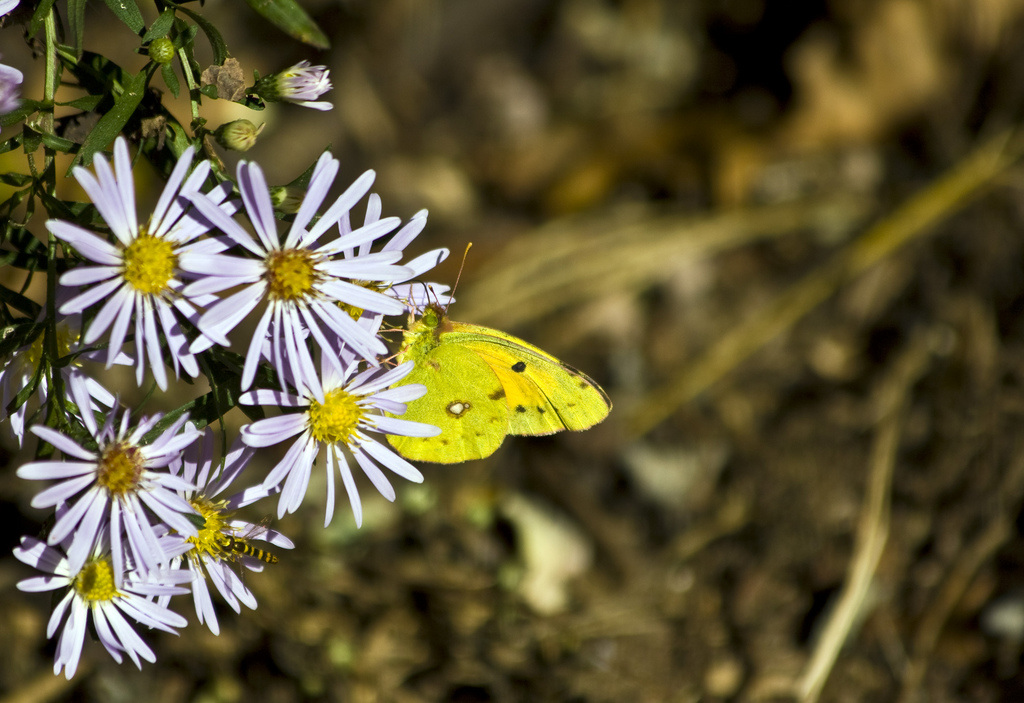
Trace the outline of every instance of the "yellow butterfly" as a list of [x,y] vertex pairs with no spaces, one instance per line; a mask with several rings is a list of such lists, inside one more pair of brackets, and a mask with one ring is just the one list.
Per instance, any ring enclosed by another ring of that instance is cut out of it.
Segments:
[[449,464],[487,457],[500,446],[506,435],[548,435],[565,429],[584,430],[600,422],[610,413],[611,403],[604,391],[589,377],[521,339],[494,329],[449,320],[441,307],[431,304],[405,333],[397,361],[414,361],[415,369],[404,379],[403,384],[418,383],[427,386],[427,395],[409,403],[402,418],[432,424],[442,429],[440,435],[425,438],[388,435],[388,439],[399,454],[410,459]]

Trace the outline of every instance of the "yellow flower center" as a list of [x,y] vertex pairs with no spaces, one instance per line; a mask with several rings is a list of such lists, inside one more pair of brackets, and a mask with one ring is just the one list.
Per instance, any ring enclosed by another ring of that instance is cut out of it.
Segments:
[[101,558],[86,564],[74,579],[73,585],[80,597],[87,601],[93,602],[100,601],[108,601],[119,595],[115,586],[113,569],[109,559]]
[[227,522],[233,516],[233,512],[225,511],[226,501],[212,502],[203,498],[193,498],[190,502],[204,520],[204,526],[199,529],[196,537],[188,537],[188,541],[195,545],[194,553],[198,556],[207,555],[216,559],[223,559],[232,552],[225,548],[226,539],[223,530],[228,529]]
[[313,438],[318,442],[332,444],[348,442],[363,415],[363,411],[357,403],[357,397],[340,388],[326,394],[324,404],[312,400],[308,413],[308,422]]
[[270,296],[282,300],[294,300],[304,298],[318,281],[319,277],[315,269],[315,258],[308,250],[293,249],[284,251],[275,251],[268,255],[265,261],[266,271],[264,275],[268,283]]
[[177,265],[177,259],[172,243],[166,240],[143,233],[123,251],[124,279],[137,290],[146,294],[159,294],[167,290],[169,282],[172,278]]
[[97,482],[112,494],[123,494],[134,490],[139,482],[144,466],[142,451],[134,445],[119,442],[111,445],[103,450],[100,458]]

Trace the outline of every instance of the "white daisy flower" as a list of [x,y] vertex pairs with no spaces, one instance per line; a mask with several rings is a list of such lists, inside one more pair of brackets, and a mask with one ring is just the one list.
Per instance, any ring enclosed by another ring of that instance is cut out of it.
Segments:
[[54,609],[47,626],[47,637],[52,638],[63,622],[54,660],[54,675],[62,671],[69,681],[76,672],[87,631],[91,629],[110,655],[120,664],[124,653],[141,669],[141,660],[156,661],[155,653],[137,634],[130,620],[145,626],[176,634],[175,628],[187,625],[186,619],[151,599],[187,593],[188,589],[177,585],[192,580],[189,571],[164,571],[143,577],[139,571],[119,572],[109,552],[109,540],[101,533],[86,562],[74,566],[62,548],[56,548],[32,537],[23,537],[20,546],[14,549],[15,558],[47,574],[22,580],[16,586],[24,592],[41,592],[67,589]]
[[264,563],[276,563],[277,557],[251,543],[257,540],[290,550],[294,545],[287,537],[262,525],[233,518],[237,509],[268,495],[266,490],[257,486],[217,500],[218,495],[225,491],[246,466],[256,451],[236,441],[225,459],[223,467],[213,464],[214,445],[218,443],[212,430],[207,427],[202,440],[186,449],[180,460],[170,464],[171,471],[197,487],[180,493],[202,517],[203,524],[196,536],[187,540],[194,548],[184,555],[188,569],[195,575],[191,590],[199,623],[205,623],[214,634],[219,634],[219,625],[207,581],[211,582],[231,608],[238,614],[241,610],[240,603],[253,610],[257,607],[256,599],[237,573],[236,564],[255,572],[262,571]]
[[[72,570],[77,572],[92,553],[103,525],[109,528],[115,575],[125,572],[125,551],[139,571],[145,574],[163,567],[174,556],[161,551],[159,522],[151,523],[149,513],[153,514],[168,527],[187,537],[197,536],[196,526],[188,516],[195,511],[176,491],[191,488],[188,482],[161,469],[173,461],[183,449],[198,438],[197,431],[182,431],[188,416],[182,416],[150,443],[143,443],[143,437],[157,425],[161,415],[143,419],[134,427],[129,426],[129,411],[122,412],[119,424],[116,407],[107,413],[103,428],[98,427],[93,413],[83,411],[82,419],[97,449],[90,449],[49,427],[35,425],[30,431],[67,455],[79,460],[42,460],[23,465],[16,472],[20,478],[32,480],[59,480],[56,484],[38,493],[30,503],[35,508],[53,507],[67,502],[70,508],[55,522],[47,541],[52,546],[71,536],[67,553]],[[88,398],[79,384],[70,387],[75,404],[80,408],[88,408]]]
[[419,383],[393,387],[413,370],[412,362],[391,369],[375,368],[356,373],[359,362],[349,354],[342,354],[343,372],[339,374],[330,363],[321,363],[323,380],[317,390],[302,385],[300,393],[291,393],[275,390],[258,390],[243,394],[240,403],[299,409],[299,411],[257,421],[242,428],[242,439],[249,447],[262,448],[296,437],[282,460],[271,471],[262,485],[268,490],[281,490],[278,508],[279,517],[298,508],[305,496],[313,464],[319,455],[325,457],[328,481],[325,527],[332,521],[335,499],[335,466],[340,473],[358,526],[362,523],[361,503],[348,457],[352,457],[380,493],[391,502],[395,499],[395,492],[381,467],[413,482],[422,482],[424,476],[413,466],[372,435],[389,434],[420,437],[436,436],[440,431],[434,426],[387,416],[404,414],[407,403],[424,395],[427,389]]
[[[258,164],[241,162],[238,167],[238,184],[248,217],[256,233],[254,237],[201,193],[192,196],[197,208],[223,232],[256,257],[246,259],[216,253],[190,260],[187,270],[205,277],[187,286],[188,294],[206,295],[237,287],[241,289],[210,307],[197,322],[200,330],[208,339],[198,339],[191,348],[195,354],[214,343],[229,346],[227,335],[263,301],[267,304],[250,342],[241,380],[242,391],[251,387],[265,339],[270,338],[270,360],[282,379],[289,375],[319,393],[316,368],[304,338],[306,334],[322,349],[332,349],[335,336],[372,363],[388,350],[378,336],[358,324],[337,305],[345,304],[380,314],[400,314],[404,308],[401,302],[351,281],[371,281],[385,286],[395,279],[405,280],[410,269],[392,264],[401,258],[401,252],[390,251],[345,258],[337,253],[376,239],[393,230],[400,220],[390,217],[352,231],[345,238],[318,245],[319,238],[369,190],[375,174],[369,170],[336,199],[319,220],[307,229],[329,190],[338,170],[338,161],[325,152],[316,165],[305,197],[282,243],[273,214],[271,196]],[[340,374],[343,370],[333,354],[324,354]]]
[[[120,351],[132,322],[136,347],[137,381],[141,386],[147,361],[161,390],[168,388],[161,348],[161,336],[166,342],[176,378],[180,369],[195,378],[200,372],[178,318],[177,313],[194,324],[198,317],[198,310],[215,299],[184,293],[180,274],[192,257],[223,251],[229,244],[215,238],[194,241],[210,229],[211,224],[189,207],[187,196],[201,188],[211,167],[203,160],[186,179],[194,155],[190,146],[178,161],[147,224],[140,225],[136,213],[132,168],[126,140],[119,136],[114,145],[114,170],[100,154],[94,159],[95,175],[78,166],[73,172],[115,237],[114,242],[70,222],[51,220],[45,224],[54,235],[73,246],[80,255],[98,265],[75,267],[60,276],[62,286],[92,286],[59,307],[62,314],[78,314],[98,303],[104,303],[86,331],[83,343],[90,346],[110,329],[107,362],[109,368]],[[206,196],[218,211],[234,212],[235,205],[223,202],[231,187],[226,183]]]

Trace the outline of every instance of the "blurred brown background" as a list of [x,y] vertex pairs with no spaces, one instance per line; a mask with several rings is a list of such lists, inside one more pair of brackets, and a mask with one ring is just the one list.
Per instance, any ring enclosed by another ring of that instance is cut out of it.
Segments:
[[[344,503],[327,531],[315,497],[280,526],[298,546],[248,583],[261,602],[256,612],[222,613],[219,638],[193,624],[178,637],[150,636],[160,659],[139,673],[90,646],[74,683],[52,678],[44,599],[13,591],[26,569],[8,557],[1,562],[0,630],[9,635],[0,680],[8,700],[159,701],[918,701],[1024,701],[1024,555],[1020,521],[1024,468],[1018,424],[1024,415],[1022,139],[1017,132],[1024,106],[1024,3],[1011,0],[712,1],[351,0],[302,3],[333,40],[330,52],[315,53],[271,29],[241,2],[205,4],[247,74],[272,72],[304,58],[330,66],[335,110],[326,114],[283,105],[255,115],[209,100],[202,109],[212,126],[241,115],[268,124],[252,152],[273,182],[288,183],[330,143],[346,181],[374,167],[387,215],[431,211],[417,251],[448,245],[455,253],[434,278],[452,284],[465,243],[473,242],[451,316],[518,334],[588,372],[608,390],[616,406],[607,422],[585,433],[510,440],[489,460],[450,467],[424,465],[425,485],[397,484],[397,505],[374,499],[365,483],[366,525],[356,532]],[[30,489],[5,476],[12,544],[40,518],[26,508]],[[134,41],[97,2],[86,19],[100,41]],[[143,60],[128,53],[123,62],[135,71]]]

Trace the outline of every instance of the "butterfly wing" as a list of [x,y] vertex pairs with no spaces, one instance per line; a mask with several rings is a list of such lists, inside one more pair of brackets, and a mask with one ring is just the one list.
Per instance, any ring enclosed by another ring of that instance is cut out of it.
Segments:
[[455,344],[471,351],[489,367],[501,384],[508,410],[509,435],[547,435],[566,429],[577,431],[586,429],[602,421],[610,413],[611,403],[604,391],[586,375],[527,342],[497,330],[479,326],[453,322],[449,331],[441,336],[445,346]]
[[419,358],[413,371],[404,379],[404,383],[421,383],[428,388],[425,396],[409,403],[402,418],[435,425],[441,429],[440,435],[425,438],[388,435],[389,443],[405,458],[429,462],[452,464],[488,456],[500,446],[508,432],[508,410],[504,400],[501,382],[485,361],[469,349],[445,342],[440,344]]

